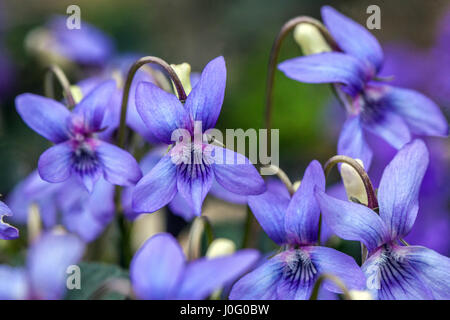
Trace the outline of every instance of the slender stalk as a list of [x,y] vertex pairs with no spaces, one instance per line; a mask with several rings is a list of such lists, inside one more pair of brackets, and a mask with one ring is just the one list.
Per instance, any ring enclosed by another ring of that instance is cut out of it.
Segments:
[[268,134],[270,135],[272,117],[273,91],[275,76],[275,71],[280,50],[283,41],[290,31],[294,29],[298,24],[307,23],[317,27],[331,47],[337,50],[338,46],[326,27],[319,21],[313,18],[305,16],[299,16],[287,21],[282,27],[273,44],[270,54],[268,66],[268,70],[266,84],[265,113],[265,125],[268,130]]
[[209,220],[206,216],[199,216],[201,217],[196,217],[191,226],[188,243],[188,259],[193,260],[199,258],[201,254],[203,235],[206,234],[208,247],[214,239],[213,230]]
[[185,91],[179,78],[175,72],[172,68],[167,62],[160,58],[152,56],[147,56],[141,58],[134,63],[129,70],[127,76],[123,91],[121,109],[120,123],[119,127],[118,138],[118,146],[123,149],[125,142],[126,124],[127,104],[128,106],[129,93],[132,83],[134,77],[139,68],[146,64],[156,64],[160,66],[166,70],[174,84],[178,94],[179,100],[184,103],[187,98]]
[[73,108],[76,104],[70,89],[70,83],[67,78],[63,71],[59,66],[55,65],[50,65],[47,69],[45,74],[44,81],[44,87],[45,95],[50,98],[55,99],[55,96],[53,82],[53,78],[56,77],[62,88],[64,93],[65,98],[66,98],[69,109]]
[[350,292],[344,283],[337,277],[331,274],[323,273],[317,280],[313,288],[313,289],[312,293],[310,297],[310,300],[317,300],[320,288],[323,282],[326,280],[332,281],[335,284],[342,290],[344,297],[347,300],[352,300]]
[[368,202],[368,206],[370,209],[374,209],[378,207],[378,203],[372,183],[367,173],[361,165],[354,159],[347,156],[340,155],[336,155],[329,159],[326,163],[324,167],[325,176],[328,176],[329,173],[334,166],[339,163],[345,163],[349,165],[355,169],[361,178],[363,182],[367,194]]

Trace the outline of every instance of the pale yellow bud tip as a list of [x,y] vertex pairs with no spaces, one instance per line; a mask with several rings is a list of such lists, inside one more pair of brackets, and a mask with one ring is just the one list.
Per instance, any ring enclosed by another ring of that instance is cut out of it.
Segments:
[[373,300],[373,298],[370,292],[369,291],[359,290],[350,290],[349,292],[351,300]]
[[[348,199],[351,200],[353,198],[357,199],[360,203],[367,205],[368,202],[367,195],[363,182],[361,178],[355,169],[349,165],[344,163],[341,167],[341,175],[347,195]],[[361,165],[364,168],[362,161],[358,159],[354,159]]]
[[[191,84],[190,78],[191,70],[191,66],[187,63],[183,63],[177,65],[171,64],[171,66],[179,78],[182,84],[186,94],[188,96],[192,89]],[[175,86],[174,88],[174,89],[176,93]]]
[[80,87],[76,85],[71,85],[70,88],[70,90],[76,104],[77,104],[82,100],[83,96],[83,94]]
[[228,255],[233,254],[236,250],[236,246],[233,241],[223,238],[219,238],[214,240],[208,248],[206,255],[207,257],[211,258]]
[[300,179],[299,181],[294,182],[293,187],[294,191],[297,191],[301,184],[301,183]]
[[321,33],[318,28],[308,23],[303,23],[296,26],[294,33],[294,38],[297,43],[301,48],[304,54],[304,55],[308,55],[315,54],[323,52],[328,52],[332,51],[331,47],[330,47]]

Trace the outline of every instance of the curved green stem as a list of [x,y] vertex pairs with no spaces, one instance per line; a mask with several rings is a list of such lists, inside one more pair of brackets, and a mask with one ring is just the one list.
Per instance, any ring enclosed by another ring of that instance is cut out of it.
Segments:
[[347,300],[352,300],[350,292],[344,283],[337,277],[331,274],[324,273],[320,275],[320,276],[317,280],[313,288],[312,295],[311,293],[310,300],[317,300],[320,288],[323,282],[326,280],[332,281],[335,284],[342,290],[344,298]]
[[[270,134],[272,114],[273,96],[273,91],[275,75],[275,71],[278,58],[282,42],[291,30],[293,30],[298,24],[307,23],[317,27],[328,43],[333,48],[337,49],[338,46],[326,27],[319,21],[313,18],[305,16],[299,16],[287,21],[282,27],[273,44],[270,54],[268,68],[266,87],[265,110],[265,126],[268,131],[269,136]],[[270,142],[270,136],[268,140]]]
[[44,78],[44,87],[45,95],[50,98],[55,99],[54,89],[53,82],[53,77],[56,77],[62,88],[69,108],[70,109],[74,107],[76,103],[71,92],[70,87],[70,83],[62,69],[56,65],[50,65],[47,69]]
[[208,247],[214,239],[213,229],[209,220],[206,216],[201,216],[195,218],[191,226],[188,243],[188,260],[193,260],[199,258],[201,255],[201,247],[202,247],[201,243],[203,238],[203,234],[206,233]]
[[141,58],[134,63],[129,70],[127,76],[123,91],[121,109],[120,123],[119,127],[118,138],[118,147],[123,148],[125,143],[126,121],[127,108],[130,88],[134,77],[139,68],[146,64],[156,64],[160,66],[165,70],[166,70],[170,77],[173,82],[178,94],[179,99],[183,104],[187,98],[185,91],[179,78],[175,72],[172,68],[167,62],[160,58],[152,56],[147,56]]

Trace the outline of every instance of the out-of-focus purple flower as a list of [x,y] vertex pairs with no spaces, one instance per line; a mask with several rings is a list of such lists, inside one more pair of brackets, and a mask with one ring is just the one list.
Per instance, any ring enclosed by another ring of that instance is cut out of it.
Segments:
[[[291,198],[285,186],[279,183],[268,183],[268,189],[264,194],[249,197],[249,206],[262,227],[271,239],[278,244],[286,246],[285,250],[271,258],[261,266],[243,277],[234,285],[230,294],[230,299],[282,299],[295,300],[308,299],[319,276],[324,273],[335,275],[343,281],[348,288],[360,290],[365,287],[365,279],[361,270],[352,257],[330,248],[314,245],[317,241],[318,233],[320,210],[314,195],[314,189],[325,190],[325,179],[321,165],[316,161],[312,161],[306,170],[300,186]],[[326,282],[324,286],[327,290],[339,293],[340,289],[330,282]]]
[[367,286],[374,298],[383,299],[450,299],[450,259],[430,249],[419,246],[400,246],[397,242],[408,234],[414,223],[419,209],[418,200],[420,186],[428,164],[428,151],[422,140],[415,140],[403,147],[386,168],[383,174],[378,191],[379,214],[363,205],[336,199],[327,195],[321,190],[316,190],[315,194],[319,202],[321,211],[328,226],[339,236],[348,240],[355,240],[363,242],[369,252],[368,258],[362,267],[367,279]]
[[100,66],[105,65],[114,52],[114,48],[113,41],[108,36],[98,29],[86,22],[82,21],[80,29],[69,29],[66,24],[67,20],[67,16],[53,16],[46,24],[43,28],[32,30],[27,37],[27,46],[32,50],[41,55],[46,59],[52,58],[63,59],[79,64],[87,66]]
[[41,219],[43,223],[44,230],[49,230],[56,226],[59,222],[69,231],[78,235],[86,242],[94,241],[103,231],[113,218],[114,214],[114,186],[103,179],[99,179],[98,183],[94,187],[93,192],[89,193],[86,189],[73,178],[63,183],[50,183],[41,179],[37,171],[34,171],[24,180],[17,185],[7,199],[7,203],[17,214],[12,215],[12,221],[17,224],[26,225],[31,206],[36,205],[39,211]]
[[40,176],[48,182],[57,183],[66,181],[72,176],[78,177],[83,183],[88,191],[92,192],[95,182],[102,176],[113,184],[125,186],[133,185],[141,178],[142,174],[136,161],[128,152],[97,138],[97,133],[102,131],[105,109],[115,89],[114,81],[107,81],[98,86],[79,102],[72,112],[60,103],[51,99],[28,93],[20,95],[16,98],[16,107],[23,120],[35,131],[56,144],[44,152],[39,159],[38,168]]
[[[77,84],[84,96],[88,95],[93,89],[106,80],[114,80],[116,83],[116,88],[113,94],[105,112],[105,117],[103,125],[106,126],[106,130],[98,134],[103,139],[108,140],[112,134],[119,126],[120,120],[123,86],[126,79],[127,73],[133,62],[134,62],[140,57],[134,54],[127,54],[115,59],[107,65],[101,73],[95,76],[82,80]],[[155,145],[158,140],[147,128],[142,119],[137,112],[135,102],[135,92],[138,83],[142,81],[157,83],[157,82],[150,72],[146,69],[141,68],[136,74],[131,85],[128,100],[126,122],[128,126],[138,133],[148,142]]]
[[154,236],[145,242],[135,255],[130,266],[130,276],[133,289],[138,298],[150,300],[181,299],[186,300],[199,300],[207,298],[213,291],[234,280],[250,269],[260,256],[256,250],[248,249],[241,250],[231,255],[214,258],[201,258],[193,261],[187,262],[183,252],[176,240],[171,234],[161,233]]
[[302,82],[313,83],[332,83],[336,85],[337,91],[344,102],[349,116],[340,135],[338,145],[338,153],[362,160],[366,168],[370,167],[373,152],[366,142],[365,133],[370,132],[384,139],[398,150],[412,138],[412,134],[430,136],[446,136],[448,132],[448,123],[437,105],[427,97],[413,90],[399,88],[383,84],[378,81],[377,76],[382,67],[384,59],[382,48],[376,39],[362,26],[326,5],[322,10],[322,16],[325,24],[339,46],[342,52],[327,52],[295,58],[284,62],[279,65],[279,69],[289,77]]
[[142,81],[138,86],[136,92],[136,103],[137,109],[147,127],[161,142],[172,146],[169,152],[158,163],[136,186],[133,192],[133,210],[139,213],[151,213],[161,208],[173,200],[178,192],[196,214],[200,215],[203,201],[211,187],[214,179],[226,189],[232,192],[243,195],[252,195],[259,194],[265,191],[265,184],[258,172],[246,157],[233,151],[209,144],[204,133],[213,128],[219,115],[223,101],[225,88],[226,74],[225,62],[222,56],[210,61],[203,71],[200,79],[188,96],[184,106],[175,95],[167,93],[152,83]]
[[12,213],[10,209],[7,205],[0,201],[0,239],[9,240],[15,239],[19,237],[19,231],[14,227],[7,223],[2,220],[6,216],[12,216]]
[[68,267],[79,262],[82,257],[84,250],[84,245],[76,236],[68,234],[61,235],[48,233],[38,238],[28,251],[26,263],[25,267],[13,267],[5,265],[0,265],[0,299],[13,300],[33,299],[54,300],[63,299],[66,288],[66,272]]

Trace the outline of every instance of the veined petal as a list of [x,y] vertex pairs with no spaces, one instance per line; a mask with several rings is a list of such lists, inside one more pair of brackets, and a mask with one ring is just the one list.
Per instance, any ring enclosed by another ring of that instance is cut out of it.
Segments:
[[136,103],[137,111],[148,128],[161,142],[168,144],[172,144],[171,138],[174,130],[181,128],[188,128],[191,124],[188,111],[180,102],[175,95],[166,92],[150,82],[142,82],[138,84],[136,91]]
[[143,299],[154,300],[171,299],[178,288],[178,285],[185,267],[185,257],[180,246],[171,234],[161,233],[152,237],[146,241],[134,256],[130,266],[130,277],[134,292],[138,298]]
[[423,141],[419,140],[415,140],[401,149],[385,169],[381,179],[378,194],[378,199],[381,217],[390,230],[392,240],[393,239],[407,235],[413,225],[417,215],[418,209],[418,199],[421,183],[428,165],[429,158],[428,151]]
[[329,6],[324,6],[321,10],[323,20],[327,28],[340,47],[344,52],[364,61],[371,63],[375,69],[374,72],[381,69],[383,61],[383,51],[377,39],[365,28],[351,19],[345,16]]
[[243,277],[234,284],[230,293],[229,298],[231,300],[274,300],[279,299],[277,291],[277,286],[282,278],[285,265],[284,260],[282,260],[280,254],[270,259],[260,266]]
[[[316,246],[309,247],[304,247],[303,250],[309,252],[312,261],[319,274],[325,273],[334,275],[344,282],[344,283],[349,290],[363,290],[366,286],[366,280],[362,271],[353,258],[343,253],[331,248]],[[333,283],[325,281],[324,285],[325,289],[338,293],[342,291]]]
[[51,147],[44,152],[40,157],[38,163],[38,168],[39,174],[43,180],[48,182],[55,183],[62,182],[66,180],[71,176],[72,170],[72,165],[71,167],[73,149],[70,142],[63,142]]
[[337,150],[339,155],[345,155],[355,159],[361,159],[367,171],[370,167],[373,153],[370,147],[367,143],[361,125],[360,120],[358,116],[354,116],[347,119],[344,125],[339,137],[338,146]]
[[407,247],[400,247],[398,250],[405,253],[406,258],[420,276],[423,279],[433,295],[434,299],[445,300],[450,300],[450,259],[430,249],[419,246],[409,246]]
[[384,243],[389,239],[389,234],[386,226],[381,218],[375,212],[363,205],[358,204],[346,201],[339,200],[329,196],[323,192],[317,190],[315,194],[320,206],[322,214],[327,225],[340,237],[347,240],[354,240],[363,242],[370,252]]
[[47,139],[55,143],[59,143],[68,139],[67,124],[67,120],[70,115],[70,111],[62,104],[52,99],[29,93],[25,93],[18,96],[15,101],[17,110],[24,121],[29,127]]
[[34,298],[41,299],[62,299],[66,288],[66,271],[69,266],[77,263],[82,257],[84,250],[84,245],[76,236],[68,234],[64,235],[58,235],[49,233],[41,236],[33,245],[28,253],[27,260],[27,266],[32,293]]
[[433,299],[432,291],[427,287],[427,283],[423,280],[420,273],[410,262],[406,255],[407,248],[391,245],[386,245],[370,255],[362,267],[362,269],[366,276],[367,287],[375,299],[386,300],[414,300]]
[[82,119],[84,128],[92,132],[102,129],[102,124],[106,109],[116,89],[116,85],[114,80],[109,80],[101,83],[89,92],[75,107],[73,111],[72,117],[78,117]]
[[177,166],[177,187],[179,195],[187,202],[189,206],[197,216],[201,216],[202,205],[204,200],[212,185],[214,177],[214,173],[210,166],[202,163],[198,164],[193,163],[191,164],[182,164]]
[[29,294],[29,287],[27,282],[26,271],[22,268],[16,268],[4,265],[0,265],[0,300],[23,300],[28,298]]
[[175,164],[173,163],[170,154],[164,156],[152,170],[139,181],[134,189],[132,197],[132,204],[133,210],[137,213],[151,213],[157,211],[171,201],[177,193],[177,172]]
[[0,239],[9,240],[15,239],[19,237],[19,231],[14,227],[8,224],[3,221],[4,216],[11,216],[12,212],[11,211],[7,205],[0,201]]
[[263,193],[266,189],[264,181],[252,163],[243,155],[228,149],[214,146],[213,153],[214,162],[212,165],[217,182],[226,189],[234,193],[242,195],[255,195]]
[[297,244],[311,244],[317,241],[319,223],[320,209],[314,194],[315,188],[322,191],[325,191],[325,178],[322,167],[318,161],[314,160],[308,166],[305,172],[299,188],[292,197],[286,212],[285,221],[285,227],[287,239],[290,243]]
[[220,56],[210,61],[204,69],[198,82],[188,96],[186,102],[186,106],[191,113],[194,121],[201,121],[203,129],[206,130],[214,127],[220,113],[224,97],[226,82],[226,70],[224,57]]
[[248,197],[244,195],[237,194],[230,191],[221,186],[217,181],[214,181],[210,190],[210,194],[217,198],[231,203],[240,204],[246,204],[247,202]]
[[383,98],[386,104],[390,106],[394,111],[401,115],[413,133],[420,135],[435,136],[448,136],[448,122],[438,106],[430,99],[424,95],[416,91],[412,90],[393,87],[390,86]]
[[269,181],[267,184],[267,191],[260,195],[248,197],[248,204],[255,217],[268,236],[276,243],[280,245],[286,243],[285,218],[286,213],[290,200],[290,196],[288,191],[282,183],[278,181]]
[[142,173],[137,162],[131,154],[120,148],[111,144],[101,141],[98,145],[96,149],[97,154],[102,164],[104,175],[106,180],[114,184],[124,186],[130,186],[136,184],[142,176]]
[[355,58],[347,54],[336,52],[326,52],[290,59],[279,64],[278,69],[285,73],[286,76],[297,81],[308,83],[339,83],[348,86],[351,90],[355,94],[363,89],[366,78],[364,71],[364,66]]
[[[383,110],[379,118],[373,118],[369,115],[368,117],[364,118],[362,124],[365,129],[381,138],[398,150],[411,140],[411,136],[410,131],[408,127],[402,117],[395,113],[387,110]],[[363,111],[364,115],[368,112]]]
[[183,218],[184,220],[188,222],[190,221],[197,216],[196,212],[195,211],[191,206],[191,204],[186,201],[180,194],[178,192],[172,200],[168,205],[170,209],[174,214],[179,216]]
[[214,290],[234,281],[251,268],[257,261],[259,254],[256,250],[250,249],[244,249],[230,255],[209,259],[203,258],[196,260],[188,264],[182,278],[183,279],[176,295],[177,299],[197,300],[207,298]]

